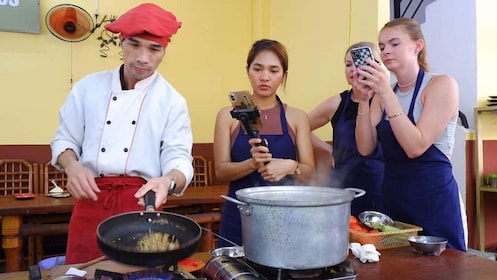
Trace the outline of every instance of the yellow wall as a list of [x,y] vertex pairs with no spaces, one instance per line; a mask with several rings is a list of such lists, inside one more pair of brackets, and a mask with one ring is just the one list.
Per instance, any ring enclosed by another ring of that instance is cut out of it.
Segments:
[[[341,92],[346,86],[343,71],[343,53],[349,44],[361,40],[376,41],[378,27],[389,19],[389,0],[343,0],[184,0],[152,1],[172,11],[184,23],[179,32],[173,37],[159,70],[187,99],[191,115],[195,142],[212,142],[215,116],[220,107],[229,105],[227,94],[230,90],[249,89],[250,85],[245,75],[245,61],[247,53],[253,41],[265,37],[277,39],[286,45],[290,55],[289,78],[286,90],[279,93],[285,102],[308,111],[329,96]],[[72,43],[59,40],[48,31],[45,25],[45,16],[49,9],[67,1],[41,0],[40,4],[41,34],[29,34],[0,31],[0,60],[2,64],[0,71],[0,144],[48,144],[53,136],[58,123],[58,111],[73,83],[89,73],[119,66],[121,62],[118,53],[120,47],[112,47],[107,58],[100,57],[100,42],[97,38],[104,29],[100,28],[85,41]],[[99,0],[99,20],[105,15],[118,15],[142,1],[124,0]],[[92,14],[95,10],[95,1],[73,0],[69,3],[80,6]],[[325,127],[318,131],[318,135],[325,140],[331,140],[331,127]]]
[[[478,106],[484,107],[487,103],[488,96],[497,96],[497,84],[495,81],[495,66],[497,62],[497,57],[495,51],[497,44],[497,40],[495,34],[497,34],[497,22],[494,11],[497,7],[496,2],[491,0],[481,0],[476,2],[477,28],[477,71],[478,75],[477,84],[477,89]],[[485,139],[497,139],[497,114],[486,114],[482,119],[483,132],[481,136]]]

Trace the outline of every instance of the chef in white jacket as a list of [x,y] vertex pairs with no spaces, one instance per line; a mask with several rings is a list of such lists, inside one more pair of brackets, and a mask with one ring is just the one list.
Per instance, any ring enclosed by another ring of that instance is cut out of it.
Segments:
[[143,195],[151,189],[156,195],[156,209],[166,202],[168,194],[182,195],[193,175],[191,150],[192,146],[191,125],[186,100],[156,70],[163,58],[171,36],[182,26],[173,14],[154,4],[139,5],[120,16],[116,21],[105,26],[109,31],[120,34],[123,64],[114,70],[104,71],[88,75],[75,84],[60,111],[60,124],[51,143],[53,165],[64,170],[68,177],[67,189],[77,200],[71,217],[66,255],[66,264],[85,262],[102,255],[97,245],[96,230],[99,223],[106,218],[124,212],[143,210]]

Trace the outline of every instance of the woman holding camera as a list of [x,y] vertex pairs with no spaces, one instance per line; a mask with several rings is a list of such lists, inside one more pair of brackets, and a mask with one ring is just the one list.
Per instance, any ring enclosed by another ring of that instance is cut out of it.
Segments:
[[[311,145],[309,124],[306,113],[299,109],[285,105],[276,94],[277,89],[286,82],[288,66],[288,57],[285,47],[278,41],[263,39],[254,43],[247,57],[246,69],[252,88],[252,94],[253,100],[259,111],[262,124],[260,131],[260,138],[254,138],[246,133],[238,120],[233,118],[230,113],[233,107],[225,107],[219,111],[216,120],[214,139],[214,154],[215,170],[217,179],[230,182],[228,195],[236,198],[235,191],[245,188],[256,186],[281,185],[290,185],[304,182],[312,177],[314,170],[314,159]],[[235,203],[226,200],[223,211],[220,232],[221,236],[242,246],[240,213]],[[233,245],[219,238],[217,246],[222,247]],[[257,145],[263,142],[262,138],[267,145]]]

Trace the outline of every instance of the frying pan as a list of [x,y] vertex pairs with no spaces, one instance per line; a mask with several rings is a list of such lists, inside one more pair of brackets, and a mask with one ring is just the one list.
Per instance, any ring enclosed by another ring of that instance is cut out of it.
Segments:
[[[202,232],[199,224],[187,217],[173,213],[154,211],[155,193],[150,190],[145,196],[145,211],[138,211],[125,213],[113,216],[106,219],[99,224],[97,228],[97,244],[102,253],[112,260],[122,263],[131,265],[153,267],[160,266],[169,267],[177,262],[190,256],[197,250],[200,242]],[[137,242],[141,237],[150,233],[150,231],[164,233],[175,235],[179,243],[179,248],[173,250],[163,251],[143,252],[138,249]]]

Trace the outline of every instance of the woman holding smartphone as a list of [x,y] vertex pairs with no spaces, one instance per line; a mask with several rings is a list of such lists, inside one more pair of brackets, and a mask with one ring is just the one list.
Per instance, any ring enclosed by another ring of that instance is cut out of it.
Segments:
[[325,100],[308,113],[311,131],[330,123],[333,129],[333,137],[332,146],[321,140],[313,134],[312,139],[313,146],[322,152],[321,156],[328,154],[333,160],[333,166],[328,170],[322,170],[325,174],[330,173],[326,182],[327,186],[340,188],[351,187],[356,187],[366,191],[366,195],[354,199],[351,204],[351,214],[357,217],[362,212],[368,210],[379,210],[381,206],[381,187],[383,180],[383,170],[384,166],[380,146],[368,156],[361,156],[357,149],[355,138],[355,130],[358,107],[358,98],[354,84],[357,77],[357,72],[351,51],[358,48],[368,48],[375,60],[380,61],[379,47],[370,42],[360,42],[350,45],[345,53],[344,62],[345,77],[348,83],[352,88],[344,91]]
[[[217,115],[214,136],[214,159],[216,176],[218,180],[230,182],[228,195],[236,198],[235,192],[244,188],[258,186],[302,184],[311,178],[314,172],[314,159],[310,136],[310,130],[306,112],[282,103],[276,92],[281,85],[285,85],[288,72],[288,57],[285,47],[278,41],[263,39],[254,43],[247,57],[246,69],[252,88],[252,99],[260,111],[260,120],[262,124],[260,131],[260,138],[253,138],[245,132],[239,121],[231,116],[232,107],[226,107],[220,110]],[[226,200],[223,210],[220,234],[223,237],[242,246],[240,213],[235,203]],[[217,247],[224,247],[233,245],[219,238]],[[262,143],[263,138],[267,145],[257,145]]]
[[[368,65],[358,67],[358,74],[365,79],[356,79],[357,92],[360,97],[356,130],[356,139],[359,152],[364,155],[369,155],[376,149],[377,145],[381,145],[385,160],[385,169],[383,189],[384,211],[395,220],[422,226],[423,234],[447,238],[449,247],[466,251],[463,222],[457,183],[453,177],[450,159],[453,150],[455,129],[458,115],[459,93],[457,82],[450,76],[429,72],[426,60],[425,42],[420,26],[415,20],[407,18],[398,18],[387,23],[381,30],[379,36],[379,43],[383,64],[397,77],[397,82],[391,87],[389,79],[389,73],[377,63],[367,59]],[[369,99],[374,96],[370,107]]]

